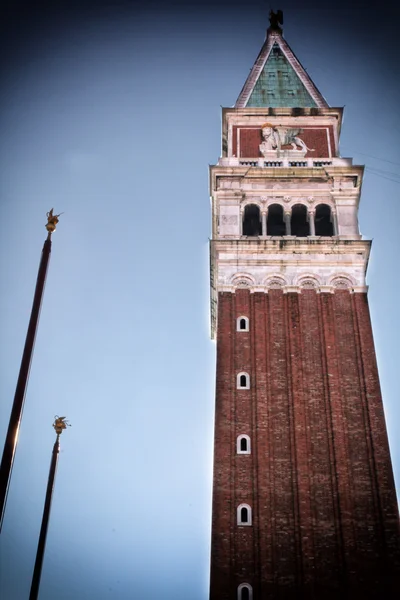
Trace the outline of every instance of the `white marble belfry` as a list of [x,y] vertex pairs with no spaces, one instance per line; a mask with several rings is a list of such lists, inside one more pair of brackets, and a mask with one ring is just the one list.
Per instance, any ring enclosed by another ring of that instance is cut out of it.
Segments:
[[[347,288],[354,293],[366,291],[365,277],[371,241],[363,240],[358,227],[358,208],[364,167],[353,165],[351,159],[340,158],[337,151],[342,115],[342,109],[322,107],[317,110],[303,109],[301,116],[294,116],[291,108],[274,109],[275,115],[267,114],[268,108],[243,108],[223,109],[223,136],[226,150],[216,165],[210,167],[210,191],[213,215],[211,249],[211,308],[213,337],[216,329],[216,307],[219,292],[233,292],[239,287],[246,287],[252,292],[268,293],[269,289],[279,287],[285,292],[300,292],[305,288],[314,288],[318,292],[332,292],[337,288]],[[327,156],[320,156],[321,152],[308,148],[296,138],[291,143],[286,132],[302,131],[306,128],[333,131],[334,145],[329,141]],[[259,129],[261,142],[259,156],[243,156],[243,150],[240,146],[240,128]],[[293,235],[291,228],[293,206],[304,205],[310,234],[303,237]],[[248,204],[258,207],[260,218],[258,235],[244,235],[243,223]],[[318,206],[322,204],[329,208],[333,235],[327,236],[316,235]],[[270,235],[268,228],[268,215],[272,205],[282,206],[283,224],[282,236]],[[277,139],[266,139],[266,134],[271,135],[271,131],[262,131],[267,120],[275,133]],[[299,159],[295,161],[293,143],[299,154]],[[280,140],[286,141],[286,147],[277,141],[279,133]]]

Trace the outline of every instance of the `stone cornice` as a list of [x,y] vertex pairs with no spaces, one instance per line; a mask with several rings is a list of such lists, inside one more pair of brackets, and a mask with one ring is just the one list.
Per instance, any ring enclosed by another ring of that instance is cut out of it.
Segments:
[[338,238],[324,237],[323,239],[306,237],[292,237],[288,239],[284,236],[279,236],[268,239],[254,238],[228,239],[215,239],[211,240],[211,244],[219,249],[226,251],[230,249],[241,252],[241,256],[247,252],[252,254],[257,253],[272,254],[275,250],[279,255],[286,254],[291,254],[297,252],[313,254],[317,253],[322,254],[330,253],[337,254],[342,253],[346,254],[350,253],[357,254],[368,251],[372,243],[371,240],[342,240]]
[[[364,240],[329,238],[283,238],[253,240],[245,239],[238,240],[230,239],[211,240],[211,259],[216,262],[220,273],[222,268],[231,272],[233,267],[238,272],[252,270],[258,271],[263,268],[294,271],[298,269],[308,269],[312,272],[335,272],[341,269],[354,269],[364,278],[368,263],[371,244],[370,240]],[[361,285],[365,282],[357,282]]]
[[247,288],[251,293],[262,292],[267,293],[271,289],[282,289],[283,293],[300,292],[304,289],[313,289],[318,292],[331,293],[338,289],[347,289],[352,293],[366,293],[365,277],[370,253],[371,241],[358,239],[318,238],[289,238],[281,237],[266,239],[216,239],[210,241],[211,259],[211,306],[212,328],[214,332],[216,320],[216,310],[219,292],[229,292],[234,293],[237,288]]
[[[277,167],[229,166],[212,165],[209,167],[210,187],[211,194],[218,189],[217,182],[217,178],[236,178],[243,190],[245,180],[253,182],[257,180],[261,183],[264,181],[278,181],[284,179],[289,179],[293,183],[294,180],[303,180],[328,181],[332,183],[332,192],[340,197],[341,191],[340,187],[334,188],[334,180],[341,177],[350,178],[355,178],[354,187],[360,189],[364,171],[364,167],[360,165],[317,167]],[[349,195],[349,190],[343,190],[343,195]]]

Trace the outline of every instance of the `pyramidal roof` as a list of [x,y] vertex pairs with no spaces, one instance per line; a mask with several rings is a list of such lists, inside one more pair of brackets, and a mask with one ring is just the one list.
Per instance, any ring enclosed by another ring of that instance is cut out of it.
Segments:
[[328,107],[327,102],[318,90],[282,36],[280,32],[270,28],[267,32],[267,38],[236,102],[235,108],[256,107]]

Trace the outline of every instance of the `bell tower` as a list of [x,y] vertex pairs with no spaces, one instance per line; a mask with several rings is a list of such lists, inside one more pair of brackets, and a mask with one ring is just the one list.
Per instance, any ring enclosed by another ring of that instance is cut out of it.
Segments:
[[222,109],[222,155],[217,164],[210,167],[210,190],[212,205],[211,276],[211,330],[217,345],[217,359],[210,600],[335,599],[351,598],[386,599],[398,597],[399,519],[369,313],[365,278],[371,243],[361,237],[357,219],[364,167],[352,164],[352,158],[340,158],[339,145],[343,108],[330,108],[282,36],[282,13],[271,14],[266,40],[234,107]]

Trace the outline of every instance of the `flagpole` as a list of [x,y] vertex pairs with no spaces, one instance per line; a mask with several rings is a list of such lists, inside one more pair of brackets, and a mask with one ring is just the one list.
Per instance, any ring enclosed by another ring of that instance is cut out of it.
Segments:
[[18,439],[21,420],[28,381],[39,318],[51,250],[51,234],[55,231],[59,215],[53,215],[53,209],[46,214],[48,220],[46,227],[48,234],[43,246],[30,318],[16,388],[15,394],[0,467],[0,532],[2,527],[8,492]]
[[66,428],[68,424],[65,417],[56,417],[53,426],[57,435],[53,448],[48,480],[44,507],[42,521],[39,538],[35,563],[30,592],[29,600],[37,600],[39,590],[42,568],[44,554],[49,520],[57,466],[60,447],[59,438],[62,430]]

